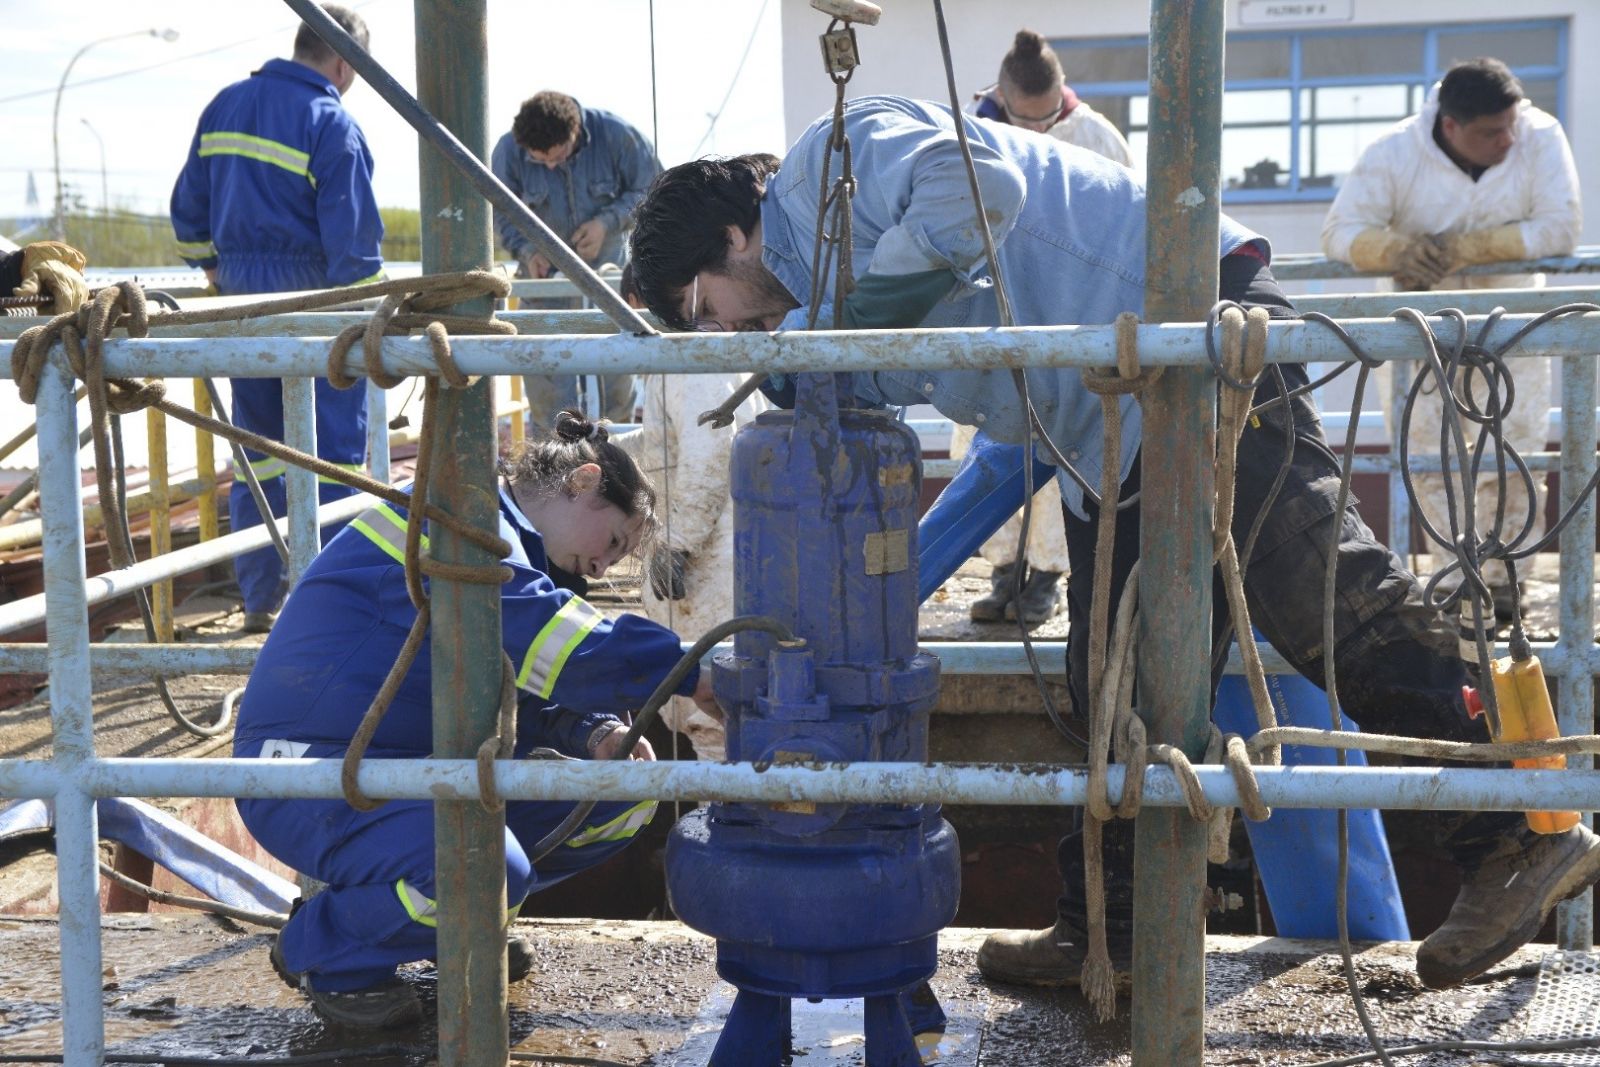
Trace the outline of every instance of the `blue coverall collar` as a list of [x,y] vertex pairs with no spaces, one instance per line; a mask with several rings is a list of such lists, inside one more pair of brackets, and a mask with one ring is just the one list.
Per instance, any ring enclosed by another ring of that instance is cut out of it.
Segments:
[[270,75],[284,77],[303,82],[324,91],[338,99],[340,95],[334,85],[321,73],[297,61],[276,58],[266,62],[260,69],[252,72],[252,76]]

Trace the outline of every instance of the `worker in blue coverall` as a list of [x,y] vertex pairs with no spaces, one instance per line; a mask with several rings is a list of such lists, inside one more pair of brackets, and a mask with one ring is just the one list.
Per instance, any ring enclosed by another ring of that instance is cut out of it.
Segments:
[[[608,618],[565,585],[599,576],[646,541],[654,528],[654,490],[629,455],[608,439],[605,428],[564,411],[551,437],[528,442],[503,465],[499,532],[513,547],[503,562],[514,574],[502,587],[503,647],[516,668],[519,691],[515,759],[544,747],[574,758],[610,759],[627,736],[621,716],[641,706],[682,656],[677,634],[638,615]],[[434,810],[428,801],[392,801],[365,813],[338,799],[240,799],[242,821],[266,850],[287,865],[329,885],[296,907],[273,948],[272,964],[329,1021],[372,1029],[405,1025],[421,1015],[416,994],[395,967],[435,956]],[[292,592],[257,662],[242,701],[234,748],[236,757],[342,757],[416,620],[403,568],[407,510],[380,503],[333,537]],[[599,803],[571,837],[533,865],[528,851],[572,812],[570,802],[512,802],[505,807],[507,897],[513,916],[523,899],[619,852],[652,819],[655,803]],[[430,646],[425,641],[366,752],[369,758],[425,758],[433,751]],[[708,675],[695,666],[676,691],[718,717]],[[527,946],[514,938],[507,948],[510,980],[524,978],[532,962]],[[654,759],[650,746],[641,738],[632,759]]]
[[[313,290],[382,280],[381,243],[384,229],[371,187],[373,160],[361,129],[340,102],[355,81],[355,71],[303,22],[295,38],[292,60],[272,59],[250,77],[227,87],[203,110],[190,153],[171,195],[171,216],[181,256],[191,265],[203,268],[218,293],[226,295]],[[321,378],[315,384],[317,456],[353,471],[361,469],[366,451],[367,404],[363,385],[340,391]],[[244,630],[268,631],[284,594],[281,559],[271,546],[237,557],[236,571],[245,606]],[[232,380],[232,419],[237,426],[281,442],[285,434],[281,381],[275,378],[236,378]],[[286,514],[285,464],[249,449],[246,455],[274,515]],[[230,492],[230,521],[234,531],[258,525],[263,520],[241,472],[236,472]],[[370,34],[360,16],[338,5],[324,4],[324,9],[365,48]],[[339,482],[323,481],[318,494],[324,504],[354,492]]]
[[[523,101],[510,131],[498,140],[491,155],[491,171],[585,262],[592,266],[625,265],[630,216],[661,167],[646,135],[618,115],[601,109],[585,107],[565,93],[546,89]],[[530,428],[543,430],[557,410],[578,407],[578,375],[530,375],[524,377]],[[493,215],[498,241],[518,261],[518,277],[538,279],[552,276],[552,264],[498,208]],[[632,422],[634,411],[634,376],[625,373],[589,377],[600,389],[599,415],[618,423]],[[525,301],[522,306],[572,307],[578,302],[558,299],[551,301]]]
[[[1323,592],[1330,541],[1338,535],[1333,649],[1344,709],[1368,731],[1482,742],[1488,731],[1463,708],[1460,688],[1471,679],[1458,651],[1455,624],[1424,604],[1417,581],[1362,522],[1354,507],[1338,509],[1339,470],[1308,395],[1286,399],[1270,373],[1255,394],[1261,407],[1240,441],[1234,537],[1255,536],[1245,584],[1251,619],[1300,673],[1322,681]],[[670,327],[733,330],[805,329],[823,168],[830,156],[831,114],[809,127],[770,178],[732,160],[686,163],[663,174],[637,213],[632,252],[634,274],[647,305]],[[842,302],[846,328],[994,327],[1001,323],[963,156],[949,108],[894,97],[865,97],[845,104],[844,127],[853,151],[853,290]],[[1081,149],[1003,125],[962,118],[1018,326],[1106,323],[1143,307],[1146,243],[1144,190],[1133,173]],[[1490,968],[1533,937],[1557,902],[1600,880],[1600,840],[1582,824],[1559,836],[1533,834],[1519,813],[1439,814],[1439,839],[1462,873],[1462,887],[1448,917],[1417,949],[1418,976],[1433,989],[1457,985]],[[1022,443],[1031,433],[1009,371],[886,370],[853,374],[855,399],[868,406],[931,403],[952,420],[982,427],[997,440]],[[1124,430],[1119,456],[1103,452],[1101,403],[1072,368],[1027,371],[1033,403],[1050,437],[1091,486],[1098,486],[1103,464],[1115,464],[1128,497],[1139,485],[1140,408],[1131,397],[1120,398]],[[981,947],[977,964],[990,979],[1043,985],[1077,983],[1085,955],[1086,904],[1081,842],[1069,836],[1059,852],[1064,884],[1056,924],[1039,931],[997,931]],[[1096,567],[1095,526],[1099,508],[1064,471],[1059,479],[1070,548],[1068,686],[1082,717],[1087,707],[1089,601]],[[1294,314],[1270,272],[1268,243],[1225,216],[1220,219],[1220,296],[1282,316]],[[1106,825],[1107,923],[1112,961],[1127,979],[1132,935],[1132,823],[1121,819]],[[1118,508],[1112,572],[1113,597],[1139,554],[1139,507]],[[1226,599],[1215,596],[1212,642],[1226,639]],[[833,274],[828,272],[817,322],[833,323]],[[1289,392],[1307,385],[1303,365],[1281,364]],[[793,384],[779,380],[768,394],[792,405]]]

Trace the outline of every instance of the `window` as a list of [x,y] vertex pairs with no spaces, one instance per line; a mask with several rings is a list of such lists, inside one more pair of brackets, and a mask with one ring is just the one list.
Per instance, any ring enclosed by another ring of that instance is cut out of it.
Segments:
[[[1564,120],[1566,22],[1546,19],[1535,22],[1453,24],[1436,27],[1392,27],[1285,33],[1230,33],[1227,39],[1221,158],[1225,202],[1329,200],[1364,148],[1398,121],[1420,110],[1429,90],[1446,69],[1459,60],[1492,54],[1512,67],[1532,103]],[[1145,39],[1071,39],[1053,41],[1073,90],[1127,134],[1136,169],[1143,169],[1148,143],[1148,48]]]

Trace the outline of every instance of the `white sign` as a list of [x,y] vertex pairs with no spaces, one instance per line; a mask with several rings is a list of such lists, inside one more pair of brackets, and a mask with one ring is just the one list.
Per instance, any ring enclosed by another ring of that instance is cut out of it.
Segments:
[[1352,21],[1354,0],[1239,0],[1239,25],[1244,26],[1275,26],[1346,22]]

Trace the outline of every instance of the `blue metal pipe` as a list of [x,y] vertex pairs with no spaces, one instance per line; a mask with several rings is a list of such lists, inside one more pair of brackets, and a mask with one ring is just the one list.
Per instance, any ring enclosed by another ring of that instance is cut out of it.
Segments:
[[[1571,255],[1466,266],[1455,272],[1467,275],[1488,275],[1544,273],[1555,274],[1582,274],[1600,271],[1600,246],[1582,246]],[[1358,270],[1349,264],[1312,254],[1287,254],[1273,257],[1272,271],[1279,280],[1297,280],[1363,277],[1387,277],[1385,273]],[[1430,294],[1414,294],[1422,297]]]
[[97,816],[82,773],[94,765],[93,710],[89,663],[88,604],[84,589],[85,573],[74,385],[61,360],[50,360],[43,371],[37,402],[41,511],[44,522],[44,576],[48,608],[49,653],[53,734],[50,770],[62,778],[54,794],[60,826],[56,838],[65,1063],[79,1067],[100,1063],[105,1049],[102,1008]]
[[[309,469],[289,464],[286,474],[289,561],[285,576],[292,588],[320,550],[320,531],[317,515],[318,497],[317,476]],[[284,443],[308,455],[316,455],[315,399],[313,379],[292,376],[282,381],[282,394],[285,428]]]
[[[590,373],[707,373],[759,369],[769,372],[993,369],[1107,365],[1115,363],[1115,328],[1107,325],[972,329],[790,333],[690,333],[659,335],[464,337],[451,341],[456,362],[467,374]],[[326,373],[326,339],[242,337],[207,339],[109,339],[105,344],[107,373],[114,376],[207,375],[245,377],[311,376]],[[1139,354],[1143,366],[1197,366],[1205,364],[1203,323],[1164,323],[1138,326]],[[1286,321],[1270,325],[1266,356],[1272,362],[1343,361],[1350,354],[1330,330],[1314,322]],[[1509,359],[1592,354],[1600,313],[1568,316],[1546,323],[1509,355]],[[1415,359],[1418,334],[1411,326],[1391,319],[1361,319],[1343,323],[1349,335],[1376,360]],[[427,374],[435,369],[425,337],[386,337],[382,364],[391,374]],[[1506,315],[1490,333],[1490,345],[1505,341],[1535,315]],[[365,374],[359,353],[346,364],[348,374]],[[1476,332],[1484,317],[1468,316],[1468,328]],[[0,342],[0,357],[8,358],[14,342]]]
[[[706,800],[751,803],[1082,805],[1088,776],[1083,767],[864,762],[811,765],[773,765],[684,762],[505,761],[495,763],[496,786],[505,798],[523,800]],[[1258,767],[1255,771],[1265,803],[1282,808],[1356,807],[1419,810],[1585,810],[1600,793],[1600,771],[1398,767]],[[0,759],[0,796],[45,798],[76,788],[98,797],[341,797],[339,760],[114,758],[66,769],[48,760]],[[471,800],[479,797],[475,760],[367,760],[359,772],[359,784],[366,795],[385,798]],[[1146,779],[1145,804],[1166,808],[1182,806],[1182,795],[1170,769],[1152,765]],[[1201,764],[1195,774],[1211,803],[1237,804],[1240,797],[1226,768]],[[1113,800],[1120,797],[1124,770],[1117,764],[1108,776]]]

